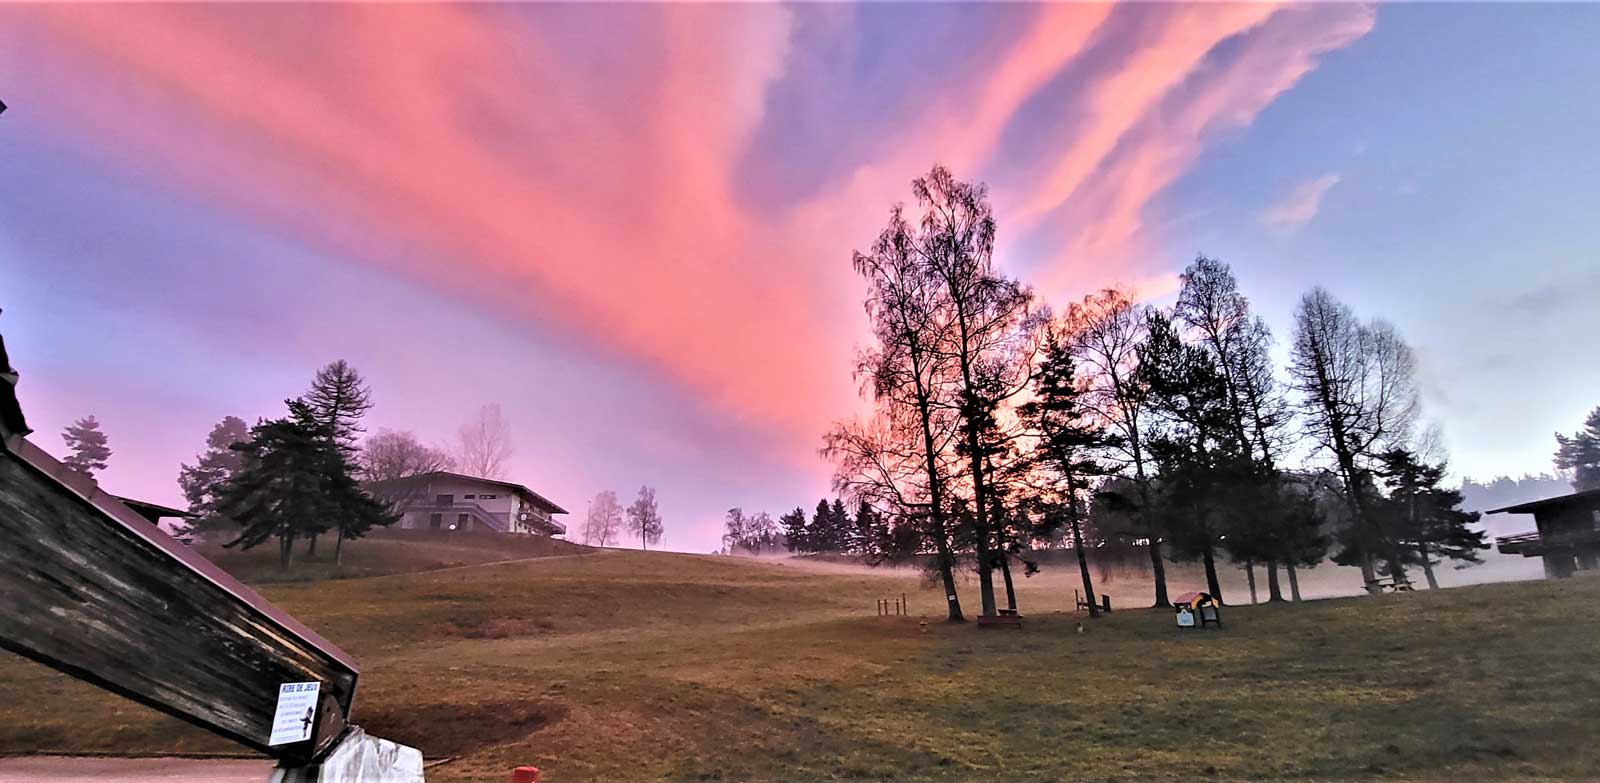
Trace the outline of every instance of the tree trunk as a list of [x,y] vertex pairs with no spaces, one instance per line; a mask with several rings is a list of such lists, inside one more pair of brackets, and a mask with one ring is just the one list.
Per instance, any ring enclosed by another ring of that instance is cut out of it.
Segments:
[[947,623],[965,623],[965,617],[960,605],[954,577],[956,558],[952,550],[943,514],[943,487],[938,471],[935,441],[932,434],[930,406],[925,398],[919,398],[918,405],[923,435],[924,455],[924,467],[928,480],[930,505],[929,522],[938,554],[938,561],[947,601]]
[[1269,598],[1269,602],[1280,602],[1284,601],[1279,580],[1277,563],[1273,560],[1269,560],[1264,564],[1267,571],[1267,578]]
[[1212,597],[1220,604],[1224,603],[1222,591],[1217,572],[1214,551],[1208,544],[1204,551],[1203,557],[1208,590]]
[[1151,533],[1148,547],[1152,568],[1155,594],[1153,608],[1170,608],[1171,604],[1168,595],[1164,566],[1164,559],[1161,553],[1160,540]]
[[342,545],[345,539],[345,536],[343,530],[339,530],[337,535],[335,547],[335,554],[334,561],[335,565],[342,565]]
[[1250,601],[1252,605],[1257,604],[1258,600],[1257,586],[1253,561],[1246,561],[1245,568],[1247,575],[1247,583],[1250,596]]
[[1149,517],[1151,505],[1148,487],[1145,482],[1142,459],[1138,455],[1136,444],[1135,458],[1136,478],[1140,496],[1140,519],[1149,538],[1149,553],[1154,583],[1154,608],[1170,608],[1163,558],[1161,553],[1160,540],[1156,525]]
[[1418,548],[1426,581],[1430,590],[1436,590],[1440,588],[1431,562],[1430,555],[1426,542],[1419,540],[1418,544]]
[[1081,534],[1080,523],[1074,511],[1071,520],[1074,547],[1079,565],[1081,578],[1090,616],[1092,618],[1098,617],[1100,613],[1098,602],[1094,591]]
[[1296,566],[1293,561],[1287,562],[1285,568],[1290,586],[1292,601],[1297,602],[1303,601],[1299,589]]
[[941,518],[934,523],[937,527],[935,539],[939,569],[947,601],[947,622],[964,624],[965,620],[959,601],[954,578],[955,559],[950,547],[948,538]]
[[292,560],[292,546],[294,542],[294,536],[290,533],[285,533],[280,535],[280,570],[286,571],[290,568]]
[[308,559],[315,556],[317,544],[321,534],[317,533],[310,536],[306,553]]
[[1014,614],[1017,610],[1017,606],[1014,585],[1009,567],[1009,555],[1003,551],[997,553],[1005,589],[1008,610]]

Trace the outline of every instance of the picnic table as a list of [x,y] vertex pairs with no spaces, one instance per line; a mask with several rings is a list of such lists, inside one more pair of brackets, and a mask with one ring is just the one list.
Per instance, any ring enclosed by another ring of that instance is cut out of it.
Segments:
[[1403,577],[1390,576],[1377,578],[1369,580],[1365,583],[1369,590],[1376,589],[1377,592],[1409,592],[1415,590],[1409,580]]

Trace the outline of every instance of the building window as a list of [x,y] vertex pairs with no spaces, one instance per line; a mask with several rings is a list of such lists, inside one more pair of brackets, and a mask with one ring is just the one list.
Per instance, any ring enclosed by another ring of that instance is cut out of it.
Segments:
[[497,499],[497,495],[491,494],[480,494],[477,498],[488,500]]
[[475,499],[476,495],[472,494],[466,494],[462,496],[464,500],[470,500]]
[[456,527],[461,530],[465,530],[469,529],[470,523],[470,518],[468,514],[459,514]]
[[454,494],[442,494],[436,496],[436,504],[444,506],[453,505],[454,501]]
[[442,514],[438,513],[433,513],[429,515],[429,525],[431,529],[439,529],[442,524]]

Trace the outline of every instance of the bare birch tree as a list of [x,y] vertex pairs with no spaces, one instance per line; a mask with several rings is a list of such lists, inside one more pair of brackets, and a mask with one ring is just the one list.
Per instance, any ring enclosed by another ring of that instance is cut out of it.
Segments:
[[1414,382],[1414,359],[1411,351],[1392,326],[1382,321],[1360,322],[1351,309],[1319,287],[1304,295],[1296,312],[1290,372],[1307,429],[1320,449],[1331,454],[1356,526],[1352,541],[1368,591],[1376,591],[1374,558],[1383,556],[1393,577],[1404,580],[1404,558],[1394,537],[1387,534],[1374,507],[1376,492],[1372,470],[1381,453],[1389,446],[1407,442],[1419,407]]
[[1067,317],[1075,354],[1086,378],[1085,406],[1094,410],[1117,436],[1122,460],[1133,468],[1132,481],[1137,498],[1130,498],[1138,524],[1134,534],[1146,540],[1154,583],[1154,606],[1170,607],[1162,551],[1163,532],[1154,512],[1150,487],[1150,468],[1143,417],[1150,394],[1140,376],[1140,347],[1146,339],[1147,320],[1144,309],[1134,304],[1122,290],[1108,289],[1088,296],[1070,308]]
[[456,459],[460,469],[471,475],[482,478],[501,479],[505,477],[506,463],[514,453],[514,449],[509,421],[504,417],[499,403],[483,405],[475,419],[463,425],[459,431]]
[[619,504],[615,491],[605,490],[596,494],[588,507],[584,528],[584,543],[604,547],[617,539],[623,524],[624,510]]
[[948,515],[948,457],[953,418],[940,402],[948,393],[946,360],[935,348],[949,326],[940,319],[941,303],[940,287],[916,258],[914,233],[898,204],[892,209],[888,226],[882,231],[868,253],[855,253],[852,266],[868,285],[864,305],[877,345],[859,357],[855,375],[874,404],[874,418],[866,423],[839,424],[825,436],[822,453],[837,465],[833,484],[840,494],[891,510],[897,518],[915,526],[934,551],[939,574],[947,599],[947,619],[952,622],[965,621],[955,588],[955,557]]

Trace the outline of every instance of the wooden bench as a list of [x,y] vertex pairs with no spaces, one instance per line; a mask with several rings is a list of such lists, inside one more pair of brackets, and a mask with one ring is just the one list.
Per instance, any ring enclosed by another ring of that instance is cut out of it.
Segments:
[[977,619],[978,628],[1009,627],[1020,629],[1022,627],[1021,616],[1012,610],[1000,610],[998,615],[980,615]]
[[1415,590],[1409,580],[1399,577],[1384,577],[1366,581],[1366,585],[1369,589],[1374,588],[1379,592],[1409,592]]

